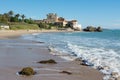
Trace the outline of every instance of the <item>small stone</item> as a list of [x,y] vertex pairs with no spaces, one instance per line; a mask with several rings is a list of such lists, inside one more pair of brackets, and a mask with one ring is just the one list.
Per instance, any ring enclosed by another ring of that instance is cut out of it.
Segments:
[[113,72],[112,71],[111,76],[115,78],[118,77],[118,73],[117,72]]
[[73,73],[67,71],[63,71],[59,73],[64,73],[70,75]]

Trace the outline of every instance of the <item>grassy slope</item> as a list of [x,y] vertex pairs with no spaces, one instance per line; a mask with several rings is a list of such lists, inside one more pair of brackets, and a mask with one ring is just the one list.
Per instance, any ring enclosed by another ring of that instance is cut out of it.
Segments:
[[10,29],[13,30],[27,30],[31,29],[34,30],[38,30],[39,28],[37,24],[33,24],[21,23],[14,23],[10,24]]

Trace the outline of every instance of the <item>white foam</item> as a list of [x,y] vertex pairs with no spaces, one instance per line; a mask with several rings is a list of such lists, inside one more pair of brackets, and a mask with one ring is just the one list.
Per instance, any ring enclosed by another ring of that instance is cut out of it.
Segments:
[[[77,56],[82,58],[83,59],[87,60],[94,64],[94,68],[96,68],[97,70],[98,66],[101,66],[105,69],[100,71],[103,72],[101,73],[108,75],[112,74],[112,72],[117,72],[120,76],[120,66],[119,62],[120,64],[119,58],[120,60],[120,55],[117,54],[114,50],[110,49],[98,48],[100,49],[96,48],[86,47],[80,46],[69,44],[68,45],[69,49],[73,50],[71,51],[75,53],[76,53]],[[108,79],[105,79],[109,77],[107,75],[106,78],[103,80],[107,80]]]
[[[71,60],[74,59],[69,56],[62,56],[64,55],[74,53],[72,54],[78,55],[75,57],[79,57],[83,59],[87,60],[93,64],[94,64],[93,68],[97,69],[98,67],[102,67],[104,68],[105,71],[103,71],[104,75],[106,70],[110,75],[112,72],[118,72],[120,76],[120,73],[120,57],[120,53],[119,49],[120,45],[120,39],[110,39],[113,37],[107,36],[109,37],[104,36],[104,34],[101,35],[101,33],[96,33],[93,35],[88,35],[93,33],[85,33],[83,32],[79,34],[70,33],[54,34],[45,34],[41,33],[44,35],[39,34],[41,35],[34,34],[30,36],[29,34],[26,38],[31,39],[36,41],[36,40],[45,42],[49,45],[54,47],[52,49],[51,47],[52,54],[57,55],[61,55],[59,56],[67,60]],[[106,75],[107,75],[104,80],[108,80],[108,76],[109,77],[111,76],[107,74]],[[100,35],[95,35],[98,34]],[[84,35],[81,35],[82,34]],[[101,37],[102,36],[104,37]]]

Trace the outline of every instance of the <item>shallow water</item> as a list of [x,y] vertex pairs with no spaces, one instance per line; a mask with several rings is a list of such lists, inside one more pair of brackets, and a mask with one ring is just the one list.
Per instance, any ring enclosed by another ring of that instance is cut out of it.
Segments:
[[[53,49],[59,53],[69,54],[74,56],[75,57],[79,57],[90,62],[94,64],[94,66],[92,67],[97,68],[99,66],[104,67],[108,66],[110,68],[100,72],[111,74],[113,72],[118,72],[120,74],[120,56],[120,30],[105,30],[102,32],[73,32],[51,33],[43,33],[30,35],[26,35],[22,36],[22,38],[32,40],[45,42],[49,47]],[[68,59],[67,57],[66,59]]]

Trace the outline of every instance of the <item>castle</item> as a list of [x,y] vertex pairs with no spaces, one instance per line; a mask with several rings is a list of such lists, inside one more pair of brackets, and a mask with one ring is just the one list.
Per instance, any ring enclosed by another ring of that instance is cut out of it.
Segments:
[[69,21],[65,20],[66,19],[62,17],[58,17],[56,13],[54,14],[55,13],[50,13],[46,15],[48,17],[46,19],[40,20],[35,20],[35,22],[41,23],[39,22],[46,23],[51,23],[57,26],[64,26],[62,27],[68,26],[74,29],[78,30],[82,30],[81,27],[80,23],[79,25],[77,21],[78,20],[73,20]]

